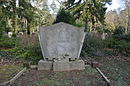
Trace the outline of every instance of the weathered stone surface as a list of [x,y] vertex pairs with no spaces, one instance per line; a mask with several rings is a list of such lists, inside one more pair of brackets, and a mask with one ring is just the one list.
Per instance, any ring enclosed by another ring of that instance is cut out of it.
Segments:
[[69,61],[66,59],[59,61],[57,60],[53,62],[54,61],[46,61],[40,60],[38,64],[38,70],[47,70],[60,71],[64,71],[77,70],[84,70],[85,69],[85,65],[83,60]]
[[57,61],[53,63],[53,71],[69,71],[70,69],[70,64],[69,63],[71,62],[65,61]]
[[85,64],[83,60],[77,60],[75,61],[71,61],[70,64],[70,69],[73,70],[84,70],[85,68]]
[[52,70],[53,65],[53,61],[48,61],[40,60],[38,63],[38,70]]
[[44,60],[40,60],[38,64],[38,70],[45,70],[62,71],[78,70],[82,70],[85,69],[85,65],[83,60],[79,60],[79,58],[81,51],[85,36],[84,28],[79,28],[62,22],[60,23],[59,23],[52,25],[48,27],[40,27],[39,30],[39,38],[40,44],[42,51],[42,55],[43,53]]
[[70,62],[66,61],[57,61],[53,63],[53,70],[56,71],[64,71],[77,70],[84,70],[85,69],[85,65],[83,60],[78,60],[74,61],[68,61]]
[[45,59],[49,60],[53,60],[53,58],[58,58],[56,57],[62,56],[66,54],[68,54],[70,58],[70,59],[74,60],[79,57],[81,50],[85,35],[84,28],[79,28],[62,22],[60,23],[59,23],[52,25],[48,27],[40,27],[39,30],[39,36],[42,52],[43,50],[42,54],[43,53]]

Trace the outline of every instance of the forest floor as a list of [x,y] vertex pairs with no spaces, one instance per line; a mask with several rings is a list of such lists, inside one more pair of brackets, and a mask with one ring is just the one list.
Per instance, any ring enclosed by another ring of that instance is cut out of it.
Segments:
[[[92,68],[89,66],[87,66],[85,70],[81,71],[60,72],[46,71],[29,70],[22,75],[12,86],[107,86],[105,82],[100,75],[96,70],[97,69]],[[101,67],[100,68],[102,72],[106,75],[111,82],[115,84],[111,86],[128,86],[130,83],[130,58],[120,55],[112,56],[114,55],[109,55],[104,57],[99,58],[95,58],[94,61],[101,63]],[[0,55],[0,59],[5,59],[4,60],[4,61],[1,60],[0,67],[0,83],[5,82],[9,80],[15,75],[22,69],[22,65],[21,62],[17,61],[10,60],[6,60],[4,55],[2,55],[1,57]],[[7,54],[6,52],[5,54]]]

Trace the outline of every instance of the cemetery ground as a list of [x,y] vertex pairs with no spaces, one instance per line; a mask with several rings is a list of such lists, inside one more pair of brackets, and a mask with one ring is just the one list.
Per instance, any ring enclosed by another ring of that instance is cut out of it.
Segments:
[[[100,75],[95,69],[90,67],[91,66],[87,66],[85,70],[83,71],[78,71],[62,72],[44,71],[38,71],[35,69],[29,70],[24,73],[20,78],[18,78],[12,86],[107,86],[106,83]],[[130,68],[129,70],[130,64],[130,60],[128,57],[120,56],[105,56],[107,57],[97,58],[92,60],[97,61],[101,63],[102,64],[100,68],[101,70],[108,78],[114,85],[111,86],[120,86],[126,84],[126,86],[128,86],[130,83]],[[23,68],[21,62],[17,61],[8,60],[5,60],[5,63],[3,62],[0,67],[0,83],[4,82],[9,80],[19,72]]]
[[[107,86],[106,83],[97,71],[89,66],[87,66],[85,70],[81,71],[60,72],[46,71],[38,71],[35,69],[30,69],[23,74],[20,78],[18,78],[12,86]],[[100,56],[90,57],[87,55],[82,57],[83,59],[88,61],[89,62],[96,61],[102,64],[100,68],[102,72],[106,75],[111,82],[112,84],[112,86],[128,86],[130,83],[130,60],[129,56],[125,56],[119,53],[113,53],[115,49],[107,49],[109,52],[110,53],[104,56]],[[3,46],[0,49],[0,83],[6,82],[7,81],[14,77],[19,71],[23,69],[23,63],[28,62],[29,64],[31,60],[32,65],[33,64],[37,64],[35,63],[34,62],[40,59],[42,58],[40,58],[36,59],[28,58],[26,57],[31,57],[31,54],[33,58],[36,56],[36,55],[32,53],[33,51],[25,51],[26,48],[32,50],[31,48],[28,48],[25,46],[23,51],[20,51],[18,48],[14,50],[14,47],[12,47],[15,39],[13,39],[13,43],[12,40],[8,40],[10,44],[7,44],[6,42],[6,46],[1,45]],[[26,44],[27,46],[31,39],[32,39],[30,36],[30,39],[26,40]],[[34,50],[38,52],[39,50],[35,50],[35,48],[37,49],[37,47],[33,46],[33,50]],[[5,47],[8,45],[10,47]],[[25,45],[24,43],[20,44],[20,45],[24,44]],[[30,45],[34,45],[36,44],[32,44]],[[22,55],[20,54],[18,53],[22,53]],[[28,59],[30,60],[26,60],[27,59]],[[12,44],[10,43],[12,42]],[[15,50],[15,54],[14,52]]]

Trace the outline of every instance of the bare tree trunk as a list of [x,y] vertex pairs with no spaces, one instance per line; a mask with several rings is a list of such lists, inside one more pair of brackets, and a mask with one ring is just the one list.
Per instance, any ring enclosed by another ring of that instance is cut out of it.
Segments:
[[12,4],[13,7],[14,17],[13,21],[14,23],[13,29],[14,27],[13,34],[16,34],[17,23],[17,19],[16,6],[16,0],[13,0],[12,2],[13,6]]
[[130,4],[129,6],[130,2],[129,0],[126,0],[126,4],[127,10],[128,16],[127,14],[128,18],[127,25],[126,33],[127,35],[130,31]]
[[128,6],[128,26],[127,25],[128,30],[127,30],[129,34],[130,30],[130,11],[129,10],[130,10]]
[[30,31],[30,26],[28,22],[27,25],[27,33],[29,36],[31,32]]

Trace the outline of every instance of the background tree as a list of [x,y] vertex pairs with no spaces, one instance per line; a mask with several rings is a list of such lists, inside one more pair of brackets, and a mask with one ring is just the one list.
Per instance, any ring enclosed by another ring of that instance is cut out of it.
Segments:
[[70,12],[65,10],[66,9],[61,8],[63,9],[60,9],[56,17],[56,19],[55,23],[62,22],[68,23],[74,25],[75,25],[75,20],[73,16]]
[[[104,23],[104,19],[105,19],[104,17],[106,9],[107,8],[104,8],[106,2],[110,2],[110,0],[104,0],[106,1],[102,0],[80,0],[77,2],[74,1],[76,0],[68,0],[66,3],[65,1],[66,9],[71,10],[74,15],[76,19],[80,19],[81,22],[85,24],[86,30],[90,31],[94,31],[95,30],[95,26],[96,22]],[[88,28],[89,26],[89,30]]]
[[[11,29],[9,30],[9,28],[11,28],[11,24],[13,23],[10,20],[12,19],[14,14],[13,11],[11,10],[11,2],[10,1],[0,1],[0,30],[2,35],[2,32],[7,32],[10,31]],[[9,21],[10,21],[10,22]],[[9,22],[9,23],[8,22]],[[9,25],[10,24],[10,25]],[[10,27],[9,27],[10,26]],[[7,29],[8,28],[8,29]]]
[[116,27],[116,26],[114,22],[117,18],[118,15],[116,11],[110,11],[106,13],[105,16],[105,20],[106,24],[107,24],[113,28],[113,31]]
[[50,8],[51,8],[53,12],[52,11],[52,15],[56,16],[57,12],[58,14],[58,10],[59,10],[55,1],[54,0],[50,6]]
[[127,32],[125,33],[129,33],[130,31],[130,0],[125,0],[126,7],[128,20],[127,23]]
[[128,6],[127,4],[126,8],[123,9],[125,10],[120,10],[119,8],[118,13],[115,9],[115,11],[111,11],[107,12],[105,16],[106,18],[105,19],[106,23],[112,26],[116,29],[119,27],[123,27],[126,35],[127,33],[128,35],[129,31],[128,27],[130,26],[129,23],[130,19],[129,21],[129,12],[130,14],[129,4],[128,3],[130,2],[127,2]]
[[[28,34],[29,34],[37,29],[39,25],[46,25],[53,24],[51,23],[55,20],[54,19],[50,13],[50,9],[46,1],[46,0],[42,1],[44,0],[33,0],[35,2],[32,2],[32,0],[23,0],[19,0],[17,7],[16,5],[16,1],[18,0],[2,0],[4,1],[0,1],[0,13],[1,11],[0,18],[1,19],[0,23],[1,29],[0,27],[1,33],[11,31],[15,33],[15,34],[19,32],[19,31],[26,32]],[[44,7],[42,3],[46,4],[46,7],[45,5]]]

